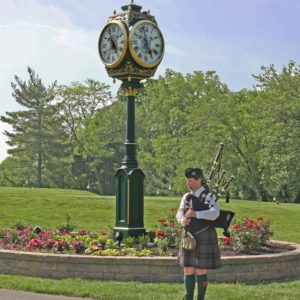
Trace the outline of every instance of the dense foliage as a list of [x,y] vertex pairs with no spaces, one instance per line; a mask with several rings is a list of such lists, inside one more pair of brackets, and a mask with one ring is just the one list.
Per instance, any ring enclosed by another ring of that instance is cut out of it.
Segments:
[[[231,91],[220,80],[217,74],[211,70],[205,73],[199,71],[185,75],[170,69],[157,79],[150,79],[145,82],[145,87],[137,97],[136,106],[136,131],[139,165],[146,175],[145,187],[147,195],[179,195],[186,189],[182,173],[187,166],[201,166],[208,173],[220,142],[224,143],[226,147],[223,161],[227,174],[234,174],[237,179],[232,191],[236,198],[266,200],[278,199],[289,202],[300,202],[300,188],[298,181],[300,174],[300,158],[298,150],[300,146],[300,66],[293,62],[289,64],[278,71],[272,66],[262,68],[260,74],[255,76],[257,83],[251,90]],[[121,91],[116,100],[112,98],[108,86],[93,80],[87,80],[84,84],[76,83],[69,86],[52,86],[46,89],[39,78],[29,69],[30,80],[26,83],[16,77],[17,84],[12,85],[16,101],[25,107],[22,111],[6,113],[0,120],[12,124],[12,131],[6,133],[11,150],[10,155],[0,166],[0,186],[38,186],[65,187],[90,190],[103,194],[113,194],[115,182],[113,174],[120,164],[124,153],[123,144],[125,137],[126,99]]]

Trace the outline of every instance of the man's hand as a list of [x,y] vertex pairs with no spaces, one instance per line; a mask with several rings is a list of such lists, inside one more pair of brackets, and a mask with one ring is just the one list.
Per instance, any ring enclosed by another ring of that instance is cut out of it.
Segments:
[[194,210],[188,210],[185,215],[185,217],[189,218],[194,217],[196,217],[196,214]]
[[185,217],[181,220],[181,225],[184,226],[184,227],[189,225],[190,221],[191,220]]

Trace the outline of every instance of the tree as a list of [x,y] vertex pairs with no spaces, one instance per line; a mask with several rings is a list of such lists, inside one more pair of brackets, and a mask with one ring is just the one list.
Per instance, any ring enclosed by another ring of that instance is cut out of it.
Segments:
[[260,167],[261,152],[264,136],[261,130],[261,119],[257,117],[261,109],[257,97],[257,93],[254,91],[243,90],[238,92],[228,94],[226,97],[220,98],[218,102],[214,105],[213,109],[215,117],[218,121],[215,125],[209,123],[212,130],[219,135],[226,145],[227,160],[230,165],[228,167],[231,172],[235,174],[238,179],[239,195],[242,198],[268,200],[269,194],[263,182],[263,171]]
[[277,71],[273,65],[266,67],[262,67],[261,74],[254,76],[258,82],[255,88],[258,92],[260,107],[260,113],[257,117],[261,120],[260,130],[264,133],[263,145],[261,153],[260,167],[264,170],[264,183],[269,191],[270,195],[274,196],[282,200],[300,202],[300,189],[299,185],[300,169],[300,158],[299,154],[300,140],[300,66],[291,60],[288,65],[283,67],[281,71]]
[[0,186],[10,186],[25,187],[30,185],[31,171],[31,170],[27,168],[26,163],[26,162],[9,156],[5,160],[1,162],[0,167]]
[[[207,116],[203,119],[193,112],[213,101],[228,91],[227,87],[220,83],[218,76],[214,72],[210,71],[205,73],[197,72],[185,76],[180,73],[171,70],[167,70],[164,76],[160,76],[157,80],[148,80],[137,104],[137,112],[138,116],[137,121],[140,128],[138,136],[138,153],[142,168],[145,172],[147,177],[147,192],[153,194],[161,194],[180,193],[186,189],[182,177],[184,170],[187,166],[199,165],[205,162],[207,156],[202,155],[208,145],[207,141],[198,138],[199,128],[194,127],[196,123],[200,128],[205,122]],[[192,130],[193,126],[197,131]]]
[[[255,76],[257,83],[253,90],[243,90],[233,93],[221,82],[217,74],[211,70],[205,73],[199,71],[186,75],[170,70],[157,79],[148,79],[136,100],[136,127],[137,157],[140,168],[146,173],[145,194],[174,195],[180,194],[186,190],[183,174],[186,167],[199,166],[208,174],[220,142],[225,143],[223,166],[229,175],[233,174],[238,178],[232,190],[235,197],[251,199],[268,200],[274,197],[287,201],[300,202],[300,191],[298,180],[300,173],[300,158],[298,150],[300,146],[300,68],[295,62],[291,62],[279,72],[272,66],[262,68],[261,74]],[[92,191],[104,194],[113,194],[115,182],[113,173],[120,166],[125,150],[123,146],[125,135],[126,100],[123,93],[119,93],[117,99],[112,98],[108,86],[90,79],[83,84],[74,83],[70,86],[53,86],[46,89],[33,71],[29,69],[30,79],[27,84],[16,77],[16,84],[13,84],[14,97],[26,110],[6,114],[0,118],[13,126],[13,132],[6,132],[12,155],[1,164],[0,184],[7,185],[42,184],[42,180],[49,186],[69,187],[85,189],[88,185]]]
[[[92,174],[98,174],[95,168],[96,163],[93,159],[97,160],[96,155],[90,155],[90,149],[101,152],[105,143],[103,140],[99,141],[99,137],[92,134],[94,119],[98,112],[103,110],[108,105],[112,103],[113,101],[108,85],[99,82],[91,79],[87,79],[84,84],[77,82],[73,83],[69,86],[62,85],[55,88],[55,97],[58,107],[58,117],[62,126],[67,134],[69,135],[72,146],[73,158],[74,160],[72,170],[73,176],[78,179],[72,183],[73,187],[84,189],[92,184],[94,175]],[[98,183],[98,187],[95,191],[102,191]],[[90,140],[92,135],[95,140]],[[95,145],[99,146],[98,151]],[[104,125],[100,122],[99,126]]]
[[73,146],[76,150],[77,154],[84,155],[85,151],[85,138],[83,134],[85,127],[86,129],[98,110],[113,102],[109,88],[109,86],[91,79],[87,79],[84,85],[78,82],[74,82],[69,86],[62,85],[55,88],[55,99],[58,105],[59,110],[58,113],[59,118],[65,130],[70,137],[72,141]]
[[119,97],[119,100],[114,102],[110,105],[99,110],[89,125],[84,131],[84,135],[86,140],[86,145],[85,150],[87,167],[88,165],[89,174],[88,178],[90,187],[95,191],[102,194],[113,194],[115,191],[115,183],[114,172],[120,167],[125,151],[125,147],[123,146],[125,138],[125,130],[126,103],[122,97]]
[[6,116],[1,116],[1,121],[8,123],[12,126],[12,132],[5,131],[5,134],[8,138],[7,144],[12,147],[8,151],[14,158],[26,162],[27,168],[36,170],[36,176],[32,179],[38,187],[43,187],[43,169],[52,155],[49,149],[61,149],[62,142],[65,138],[62,132],[54,132],[53,128],[56,121],[55,114],[56,107],[53,103],[53,95],[51,92],[56,83],[46,89],[41,80],[32,69],[28,67],[29,80],[26,82],[15,76],[16,83],[12,83],[13,96],[20,105],[26,108],[26,110],[11,112],[6,112]]

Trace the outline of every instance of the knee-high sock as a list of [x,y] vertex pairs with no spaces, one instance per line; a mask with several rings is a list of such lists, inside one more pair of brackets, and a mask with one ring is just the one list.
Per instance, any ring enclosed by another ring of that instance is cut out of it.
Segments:
[[185,299],[189,300],[193,300],[195,284],[195,276],[193,275],[186,275],[185,273],[184,278],[184,282],[186,290],[186,294]]
[[207,274],[202,274],[204,275],[196,275],[196,277],[198,288],[198,295],[197,300],[203,300],[205,299],[205,295],[208,283],[207,278]]

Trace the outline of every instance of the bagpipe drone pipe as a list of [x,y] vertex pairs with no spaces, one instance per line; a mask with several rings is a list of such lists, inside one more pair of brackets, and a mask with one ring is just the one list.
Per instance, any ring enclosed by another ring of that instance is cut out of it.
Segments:
[[[221,197],[225,197],[227,204],[229,201],[229,187],[235,179],[235,177],[231,175],[230,179],[226,182],[222,184],[224,176],[226,172],[225,170],[220,171],[221,169],[221,164],[222,156],[224,148],[224,144],[222,142],[218,151],[212,166],[209,176],[207,180],[207,185],[209,186],[209,190],[214,193],[218,200]],[[229,228],[235,214],[234,212],[226,210],[221,210],[218,218],[213,221],[209,221],[213,227],[220,228],[224,229],[223,234],[228,237],[230,236]]]

